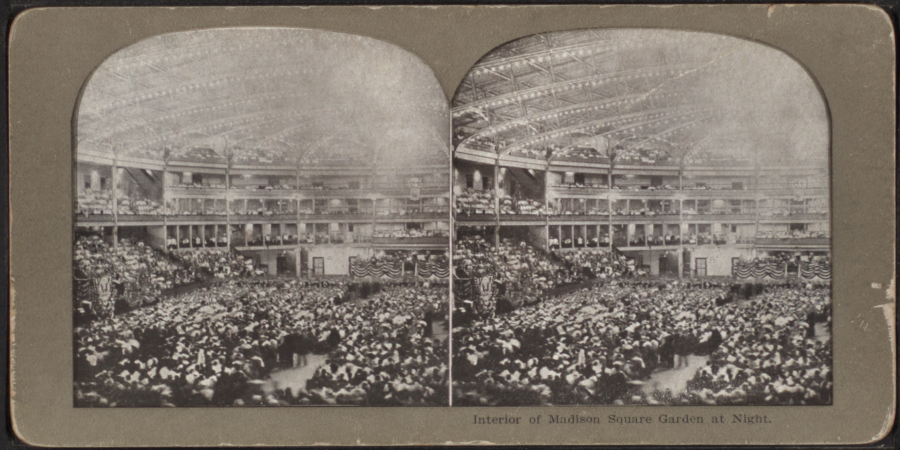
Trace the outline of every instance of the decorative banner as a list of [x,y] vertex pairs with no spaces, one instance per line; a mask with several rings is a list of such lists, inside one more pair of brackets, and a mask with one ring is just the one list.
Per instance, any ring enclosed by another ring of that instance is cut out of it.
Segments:
[[[350,273],[355,277],[384,277],[397,279],[403,277],[404,274],[402,266],[402,262],[386,262],[382,261],[374,262],[357,260],[351,264]],[[430,261],[419,261],[417,264],[417,273],[420,278],[430,278],[434,277],[443,279],[449,277],[450,271],[446,264],[436,264]]]
[[102,302],[106,302],[111,301],[112,297],[112,284],[110,276],[104,276],[96,280],[96,285],[98,300]]
[[496,309],[496,300],[493,295],[493,280],[491,276],[486,276],[480,279],[473,278],[474,287],[477,294],[476,299],[476,311],[480,314],[487,316],[492,315]]
[[735,264],[733,270],[733,276],[740,279],[753,278],[760,278],[785,279],[787,276],[786,271],[787,263],[783,262],[779,263],[755,260],[750,262],[741,261]]
[[492,276],[485,276],[479,280],[478,290],[479,294],[479,297],[483,299],[488,298],[492,296]]
[[428,261],[424,261],[422,262],[417,262],[416,267],[417,275],[422,278],[429,278],[432,274],[432,264]]
[[432,275],[438,278],[444,279],[449,277],[450,273],[450,269],[448,264],[443,264],[432,267]]
[[382,276],[395,279],[401,277],[403,273],[402,267],[402,263],[398,263],[392,264],[385,263],[382,267]]
[[91,279],[91,303],[92,313],[99,318],[108,318],[113,316],[114,310],[113,288],[110,276],[104,276],[100,278]]
[[807,262],[801,261],[800,266],[800,275],[802,279],[811,280],[817,278],[824,280],[830,280],[832,273],[830,262],[822,261]]

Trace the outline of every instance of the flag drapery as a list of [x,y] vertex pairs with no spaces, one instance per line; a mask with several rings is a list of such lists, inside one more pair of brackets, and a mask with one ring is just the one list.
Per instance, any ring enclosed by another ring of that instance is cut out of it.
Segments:
[[[355,260],[351,265],[350,272],[354,277],[374,277],[401,278],[404,274],[402,267],[402,262],[397,261],[393,262],[378,261],[374,262],[368,261]],[[444,264],[435,264],[430,261],[417,261],[415,270],[411,272],[407,271],[407,275],[417,273],[420,278],[438,278],[443,279],[449,277],[449,268]]]
[[811,280],[817,278],[830,281],[832,273],[831,264],[826,261],[801,262],[799,272],[802,279]]
[[733,276],[740,279],[753,278],[762,278],[783,279],[787,279],[787,263],[783,262],[777,262],[753,260],[749,262],[741,261],[734,264],[733,271]]

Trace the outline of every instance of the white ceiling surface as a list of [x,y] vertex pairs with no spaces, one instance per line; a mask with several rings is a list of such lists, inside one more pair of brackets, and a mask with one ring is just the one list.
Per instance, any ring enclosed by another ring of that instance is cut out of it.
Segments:
[[764,164],[825,164],[828,158],[829,132],[825,102],[811,76],[794,60],[776,48],[722,35],[666,30],[624,29],[559,32],[531,36],[499,46],[476,64],[459,87],[453,101],[454,144],[460,147],[545,158],[550,154],[566,155],[576,148],[593,148],[603,156],[609,146],[665,150],[675,163],[687,154],[687,160],[733,159]]
[[222,161],[230,153],[235,163],[291,164],[342,163],[391,167],[449,161],[449,105],[431,69],[410,53],[384,42],[358,36],[314,30],[269,28],[233,28],[191,31],[153,37],[116,52],[98,67],[85,88],[78,113],[77,150],[162,159],[168,148],[172,157],[191,160]]

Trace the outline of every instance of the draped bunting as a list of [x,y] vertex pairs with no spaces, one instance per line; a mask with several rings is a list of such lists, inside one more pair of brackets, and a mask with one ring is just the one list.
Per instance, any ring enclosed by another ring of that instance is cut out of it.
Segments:
[[735,264],[733,270],[733,276],[740,279],[753,278],[760,278],[785,279],[787,275],[786,270],[787,265],[784,261],[780,263],[755,260],[751,262],[740,261]]
[[417,272],[419,277],[424,278],[434,277],[439,278],[449,278],[449,266],[445,263],[437,264],[431,261],[421,261],[417,263]]
[[832,272],[830,263],[825,261],[805,262],[801,261],[800,266],[800,277],[807,280],[818,278],[825,280],[830,280]]
[[399,278],[402,272],[402,267],[400,262],[389,262],[381,261],[373,262],[356,260],[351,267],[351,272],[354,276],[361,277],[379,277],[386,276],[392,278]]
[[[356,260],[352,264],[350,270],[351,274],[356,277],[378,277],[399,278],[403,276],[402,262],[389,262],[379,261],[375,262]],[[418,277],[423,278],[429,278],[433,277],[442,278],[449,278],[449,267],[445,264],[435,264],[430,261],[418,261],[417,264]],[[413,271],[408,271],[406,275],[412,275]]]

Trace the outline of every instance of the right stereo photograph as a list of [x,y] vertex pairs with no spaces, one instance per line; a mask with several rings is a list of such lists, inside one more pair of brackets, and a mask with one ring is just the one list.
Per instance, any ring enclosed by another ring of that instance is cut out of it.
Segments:
[[743,405],[832,405],[832,323],[829,161],[831,144],[829,107],[815,79],[789,54],[762,44],[723,35],[655,29],[595,29],[533,35],[501,45],[480,59],[463,78],[452,101],[453,165],[453,246],[452,389],[454,406],[621,405]]

